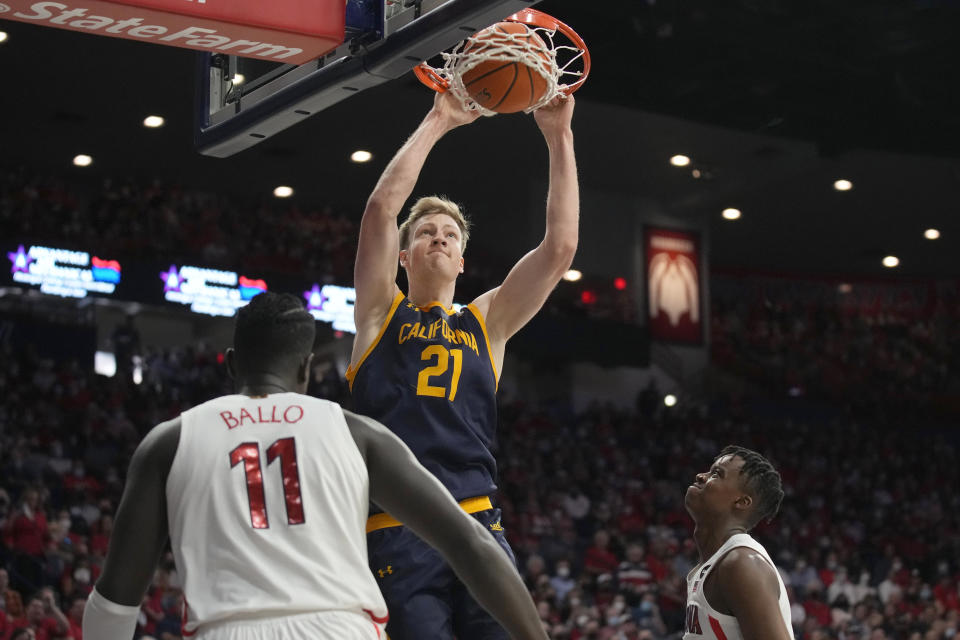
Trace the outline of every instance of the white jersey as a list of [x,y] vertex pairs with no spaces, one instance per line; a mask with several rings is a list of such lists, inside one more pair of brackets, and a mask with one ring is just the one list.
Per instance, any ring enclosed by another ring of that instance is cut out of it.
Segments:
[[280,393],[258,398],[236,395],[217,398],[183,413],[180,440],[166,486],[171,542],[186,596],[184,630],[189,634],[203,625],[327,611],[342,611],[360,614],[381,628],[387,617],[387,608],[367,564],[366,532],[369,480],[366,467],[338,404],[294,393]]
[[683,640],[697,640],[703,638],[714,640],[744,640],[736,617],[718,612],[708,603],[703,592],[703,586],[711,572],[719,561],[732,549],[744,547],[757,551],[768,561],[779,582],[779,611],[790,637],[794,638],[791,621],[791,608],[786,588],[775,565],[762,545],[747,533],[733,535],[707,560],[693,569],[687,577],[687,607]]

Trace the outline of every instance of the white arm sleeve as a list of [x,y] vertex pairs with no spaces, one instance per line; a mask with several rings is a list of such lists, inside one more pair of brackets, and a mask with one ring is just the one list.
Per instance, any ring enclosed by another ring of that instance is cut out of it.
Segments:
[[82,620],[82,628],[84,640],[125,640],[133,638],[140,610],[140,606],[126,606],[115,603],[105,598],[94,587],[86,603]]

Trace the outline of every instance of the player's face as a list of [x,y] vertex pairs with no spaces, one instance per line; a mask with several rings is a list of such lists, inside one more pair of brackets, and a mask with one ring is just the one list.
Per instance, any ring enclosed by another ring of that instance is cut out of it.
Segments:
[[461,244],[461,231],[456,221],[447,214],[431,214],[420,219],[413,230],[408,250],[401,251],[401,262],[408,272],[416,272],[423,268],[433,271],[439,270],[452,278],[463,272],[463,262]]
[[694,483],[688,487],[685,496],[685,505],[689,513],[696,519],[702,515],[728,512],[735,501],[744,495],[740,479],[740,470],[744,463],[741,458],[731,455],[726,455],[715,460],[708,471],[696,475]]

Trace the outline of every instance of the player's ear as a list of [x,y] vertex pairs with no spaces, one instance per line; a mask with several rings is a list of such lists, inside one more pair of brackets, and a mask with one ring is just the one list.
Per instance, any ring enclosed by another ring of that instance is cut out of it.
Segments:
[[738,497],[734,504],[735,508],[736,508],[742,511],[747,511],[752,507],[753,503],[753,498],[747,494],[743,494]]
[[463,257],[460,258],[459,273],[464,273],[464,265],[465,263]]
[[230,347],[225,350],[225,362],[228,375],[232,380],[236,380],[237,376],[236,359],[236,350],[232,347]]
[[406,268],[407,256],[407,250],[400,250],[399,255],[399,263],[401,267]]

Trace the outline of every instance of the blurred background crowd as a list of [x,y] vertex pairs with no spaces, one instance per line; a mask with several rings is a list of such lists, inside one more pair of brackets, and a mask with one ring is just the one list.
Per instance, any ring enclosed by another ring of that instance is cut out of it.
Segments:
[[[847,283],[715,274],[712,287],[711,362],[703,389],[669,408],[654,381],[619,406],[599,402],[578,411],[565,396],[530,398],[506,388],[501,391],[498,458],[500,491],[496,497],[523,576],[553,639],[664,640],[682,636],[686,573],[698,562],[690,520],[683,507],[684,490],[728,442],[748,446],[768,456],[782,473],[786,494],[779,516],[754,531],[776,561],[789,591],[795,635],[801,640],[948,640],[960,629],[960,472],[957,455],[960,396],[960,299],[956,283]],[[54,357],[0,336],[0,639],[79,639],[83,605],[103,564],[130,454],[150,427],[212,397],[231,392],[219,352],[200,342],[170,349],[136,342],[143,379],[136,385],[121,362],[116,377],[103,377],[75,359]],[[215,197],[160,185],[105,184],[90,192],[14,170],[0,177],[0,235],[68,245],[95,244],[112,257],[141,254],[180,255],[212,266],[315,271],[335,281],[350,281],[356,230],[348,218],[329,210],[237,209]],[[182,597],[176,566],[166,554],[142,607],[137,638],[179,639]],[[319,362],[309,393],[349,404],[349,394],[336,367]],[[592,312],[608,318],[628,306],[612,294]],[[486,272],[469,275],[483,287]]]

